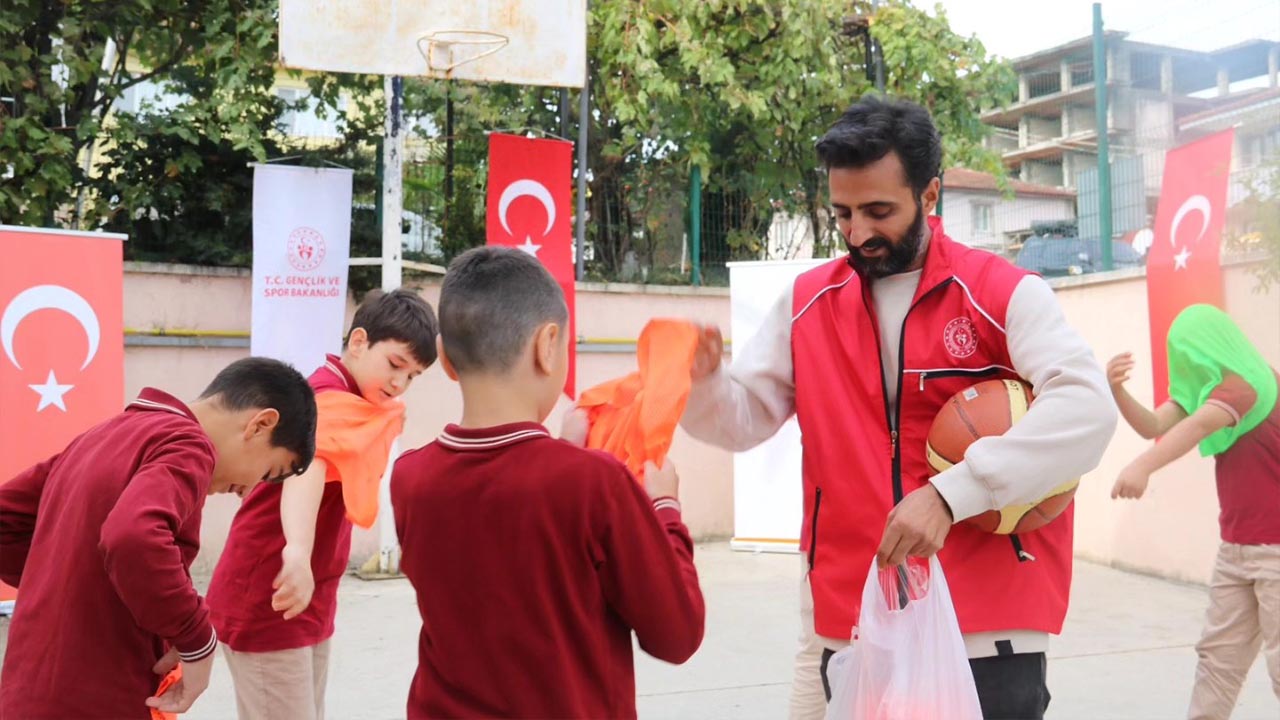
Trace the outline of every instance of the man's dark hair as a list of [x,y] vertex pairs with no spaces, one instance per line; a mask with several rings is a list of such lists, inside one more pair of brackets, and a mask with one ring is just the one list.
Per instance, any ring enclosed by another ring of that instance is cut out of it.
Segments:
[[905,170],[907,182],[917,196],[921,195],[932,180],[940,175],[942,150],[940,136],[927,110],[911,101],[868,95],[846,109],[839,119],[815,145],[819,159],[826,168],[860,168],[876,162],[893,152],[897,154]]
[[201,395],[199,399],[215,399],[226,410],[233,412],[251,409],[276,409],[280,417],[269,439],[274,447],[282,447],[298,456],[298,464],[293,470],[300,475],[314,459],[317,412],[314,392],[304,377],[292,367],[277,360],[261,357],[249,357],[232,363],[218,373]]
[[408,346],[415,359],[424,366],[431,366],[437,360],[436,339],[439,330],[436,316],[430,305],[415,292],[407,289],[398,289],[390,292],[374,291],[368,294],[355,313],[350,329],[363,328],[371,345],[386,340],[403,342]]
[[480,247],[463,253],[450,264],[443,283],[439,305],[441,338],[451,364],[460,373],[474,371],[504,372],[512,368],[537,328],[547,323],[557,323],[567,331],[568,312],[563,293],[556,281],[538,260],[520,250],[498,247]]

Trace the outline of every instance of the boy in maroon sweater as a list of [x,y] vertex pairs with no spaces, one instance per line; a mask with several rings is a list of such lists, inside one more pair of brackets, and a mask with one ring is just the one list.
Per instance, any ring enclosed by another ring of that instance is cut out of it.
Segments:
[[408,718],[522,717],[555,718],[634,718],[636,714],[631,634],[651,656],[682,664],[697,650],[703,635],[704,605],[692,559],[692,542],[680,517],[675,470],[647,467],[648,496],[620,462],[610,456],[551,438],[541,424],[557,402],[567,371],[567,307],[556,282],[536,259],[511,248],[478,248],[456,258],[445,277],[440,303],[440,356],[445,372],[461,385],[464,407],[461,422],[448,426],[438,440],[401,457],[393,470],[391,493],[403,558],[401,568],[415,587],[422,621],[418,666],[408,698]]
[[[217,641],[205,604],[192,584],[188,570],[199,549],[201,513],[207,495],[226,491],[243,495],[261,482],[274,483],[304,471],[313,458],[316,421],[315,398],[304,378],[286,364],[263,358],[246,358],[223,369],[195,403],[186,404],[165,393],[147,387],[125,411],[78,436],[61,452],[0,486],[0,578],[20,589],[0,682],[0,717],[12,720],[150,718],[150,708],[184,713],[207,686]],[[160,698],[152,697],[162,676],[181,662],[183,678]]]
[[391,446],[403,427],[404,405],[398,398],[436,360],[436,317],[429,304],[410,289],[370,294],[356,311],[341,358],[331,355],[310,377],[318,408],[315,460],[306,473],[275,487],[261,487],[247,496],[235,518],[208,591],[208,603],[235,685],[238,717],[242,720],[321,720],[324,715],[330,640],[334,632],[339,584],[349,564],[353,522],[368,529],[376,519],[378,489],[389,459]]

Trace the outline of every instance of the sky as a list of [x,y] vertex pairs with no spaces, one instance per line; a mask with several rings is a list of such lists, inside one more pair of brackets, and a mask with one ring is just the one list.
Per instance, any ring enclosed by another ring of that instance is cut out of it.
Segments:
[[[1109,30],[1128,31],[1132,40],[1202,50],[1213,50],[1251,39],[1280,40],[1280,0],[1103,0],[1102,5],[1104,27]],[[1092,0],[941,0],[953,30],[963,35],[976,34],[990,52],[1009,58],[1014,58],[1090,35],[1092,31]],[[915,0],[917,6],[931,8],[934,0]]]

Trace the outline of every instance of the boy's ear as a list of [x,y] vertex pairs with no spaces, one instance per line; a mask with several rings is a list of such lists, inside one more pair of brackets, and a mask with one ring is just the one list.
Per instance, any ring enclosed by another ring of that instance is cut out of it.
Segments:
[[458,382],[458,375],[453,365],[447,356],[441,335],[437,335],[436,339],[437,359],[447,376],[452,380]]
[[553,375],[555,361],[562,330],[557,323],[547,323],[540,327],[534,336],[534,356],[535,368],[540,374]]
[[364,328],[356,327],[349,334],[347,344],[347,349],[358,355],[362,354],[368,347],[368,337],[367,332]]
[[269,439],[280,419],[279,411],[273,408],[265,408],[258,411],[251,416],[244,430],[244,438],[247,440],[264,433]]

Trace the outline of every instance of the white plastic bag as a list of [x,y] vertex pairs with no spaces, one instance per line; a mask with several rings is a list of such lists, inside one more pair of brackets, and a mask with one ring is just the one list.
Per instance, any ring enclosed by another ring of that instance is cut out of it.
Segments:
[[863,593],[857,638],[850,647],[835,654],[828,663],[827,676],[833,693],[825,720],[982,720],[980,704],[946,580],[936,556],[929,561],[927,575],[923,565],[906,565],[878,570],[873,560]]

